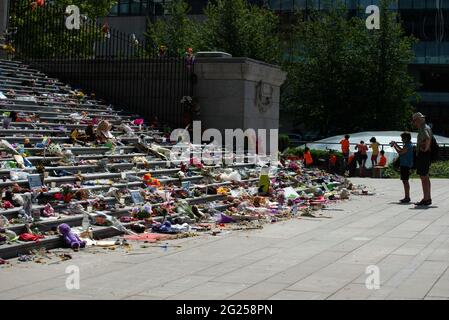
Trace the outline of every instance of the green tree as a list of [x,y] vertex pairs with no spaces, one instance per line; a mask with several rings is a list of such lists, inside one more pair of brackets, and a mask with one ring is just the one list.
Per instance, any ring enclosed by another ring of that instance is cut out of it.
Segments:
[[272,11],[266,8],[248,4],[246,0],[218,0],[209,2],[205,10],[206,19],[202,26],[202,35],[204,50],[217,50],[224,51],[238,57],[247,57],[271,63],[279,63],[282,56],[282,50],[280,36],[278,31],[279,19],[277,15]]
[[185,0],[175,0],[167,6],[169,14],[153,23],[149,22],[146,35],[151,51],[157,50],[162,45],[166,46],[169,54],[183,55],[187,47],[191,47],[195,51],[223,51],[239,57],[247,57],[271,63],[279,63],[282,56],[282,51],[280,37],[278,30],[278,16],[269,9],[248,4],[245,0],[222,0],[210,1],[205,9],[205,21],[199,21],[192,20],[187,16],[190,10]]
[[187,48],[191,48],[197,51],[199,44],[198,23],[188,18],[188,14],[190,9],[187,3],[183,0],[174,0],[168,4],[167,10],[169,14],[153,22],[149,18],[145,35],[147,40],[147,50],[153,53],[158,51],[160,46],[166,46],[168,54],[172,56],[179,56],[184,54]]
[[[67,53],[88,56],[92,54],[94,43],[99,43],[105,39],[100,26],[95,23],[96,19],[107,14],[116,2],[116,0],[100,0],[94,1],[72,0],[58,0],[58,2],[46,2],[45,7],[39,7],[33,8],[29,1],[23,0],[16,0],[11,8],[11,18],[10,22],[11,26],[17,28],[17,33],[15,36],[15,43],[19,48],[19,53],[23,59],[27,56],[35,58],[41,58],[64,57]],[[81,15],[88,18],[84,19],[80,30],[72,30],[70,31],[65,28],[65,8],[69,5],[75,5],[79,6]]]
[[364,17],[349,17],[346,9],[339,5],[326,12],[313,12],[309,18],[300,20],[295,29],[294,40],[299,44],[291,53],[293,57],[285,66],[289,73],[289,79],[284,89],[283,101],[296,115],[299,121],[305,123],[310,129],[318,129],[324,134],[328,134],[330,130],[344,131],[392,129],[404,129],[412,110],[410,99],[414,95],[415,85],[406,69],[413,56],[412,47],[413,39],[404,35],[400,25],[395,19],[395,14],[387,10],[387,3],[381,5],[381,21],[380,30],[367,30]]

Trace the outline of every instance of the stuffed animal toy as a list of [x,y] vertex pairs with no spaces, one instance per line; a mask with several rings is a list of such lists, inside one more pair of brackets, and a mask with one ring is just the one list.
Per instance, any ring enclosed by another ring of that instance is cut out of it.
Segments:
[[47,153],[50,155],[59,156],[61,156],[63,152],[62,151],[62,147],[58,144],[53,143],[49,145],[47,149]]
[[58,226],[58,230],[62,237],[65,243],[69,246],[74,250],[77,250],[86,246],[86,242],[81,240],[78,235],[74,234],[71,230],[70,226],[66,224],[62,224]]
[[41,216],[46,217],[51,217],[55,216],[55,212],[53,208],[50,204],[46,204],[44,208],[42,209]]
[[96,131],[96,135],[97,141],[99,141],[101,143],[105,143],[110,140],[113,140],[114,137],[110,131],[112,130],[112,126],[108,121],[104,120],[98,124]]

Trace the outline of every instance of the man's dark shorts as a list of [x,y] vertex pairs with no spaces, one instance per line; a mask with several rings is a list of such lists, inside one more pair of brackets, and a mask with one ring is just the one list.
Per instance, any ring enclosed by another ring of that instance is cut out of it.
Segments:
[[405,166],[401,166],[400,169],[400,179],[403,181],[408,181],[410,176],[411,168]]
[[429,151],[427,152],[420,152],[417,154],[416,163],[416,173],[420,176],[427,176],[429,173],[429,171],[431,163],[431,152]]

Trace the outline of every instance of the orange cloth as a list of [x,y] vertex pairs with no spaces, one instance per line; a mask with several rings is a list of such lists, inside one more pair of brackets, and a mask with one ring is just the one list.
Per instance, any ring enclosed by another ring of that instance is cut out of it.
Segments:
[[341,147],[343,153],[348,153],[350,148],[350,144],[349,140],[344,139],[340,141]]
[[379,161],[378,166],[386,166],[387,162],[387,158],[383,155],[384,156],[381,156]]
[[334,155],[332,155],[329,160],[329,163],[333,166],[335,166],[337,159],[338,158]]
[[304,156],[305,161],[306,165],[310,165],[313,164],[313,159],[311,155],[310,151],[309,151],[305,153]]

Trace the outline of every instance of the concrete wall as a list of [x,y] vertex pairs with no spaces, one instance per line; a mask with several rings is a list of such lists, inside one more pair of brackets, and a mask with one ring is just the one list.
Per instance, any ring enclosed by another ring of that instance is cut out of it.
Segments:
[[195,66],[195,71],[198,81],[194,88],[194,94],[198,101],[201,108],[201,114],[202,128],[215,128],[221,131],[223,136],[225,129],[256,129],[279,129],[279,113],[280,87],[286,79],[286,73],[281,71],[279,67],[247,58],[197,58]]

